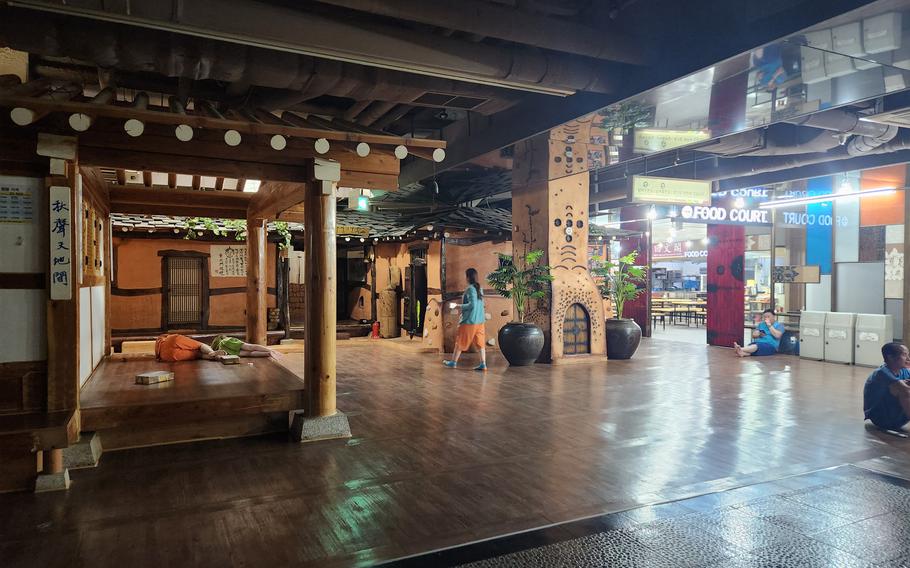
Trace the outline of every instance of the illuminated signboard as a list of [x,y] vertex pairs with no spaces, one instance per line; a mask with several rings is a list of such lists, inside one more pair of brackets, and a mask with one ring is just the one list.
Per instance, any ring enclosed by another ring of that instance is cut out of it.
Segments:
[[711,182],[705,181],[634,175],[632,179],[632,187],[631,202],[638,203],[698,205],[711,205]]
[[686,146],[695,143],[710,140],[710,132],[698,130],[671,130],[652,128],[635,128],[634,137],[633,152],[638,153],[646,153],[666,150]]
[[713,224],[758,225],[772,225],[772,217],[768,209],[756,209],[722,206],[714,206],[708,207],[687,205],[679,209],[679,216],[686,221]]

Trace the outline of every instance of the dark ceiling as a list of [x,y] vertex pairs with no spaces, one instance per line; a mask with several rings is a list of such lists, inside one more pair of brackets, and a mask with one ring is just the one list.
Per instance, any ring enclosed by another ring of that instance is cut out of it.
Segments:
[[[616,101],[864,4],[854,1],[773,0],[762,2],[648,0],[323,0],[319,1],[187,0],[171,2],[131,2],[124,0],[18,0],[0,3],[0,45],[30,53],[31,75],[80,83],[88,95],[108,85],[158,95],[215,101],[223,110],[253,107],[309,113],[401,135],[442,138],[449,142],[448,157],[442,164],[408,158],[402,165],[401,185],[424,181],[423,188],[387,199],[400,202],[407,195],[418,201],[462,202],[500,195],[508,166],[498,152],[511,144]],[[440,193],[426,180],[442,180]]]

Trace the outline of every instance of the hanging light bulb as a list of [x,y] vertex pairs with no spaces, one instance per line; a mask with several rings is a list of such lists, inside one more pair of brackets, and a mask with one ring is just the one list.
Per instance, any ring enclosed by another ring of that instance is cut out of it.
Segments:
[[742,208],[745,206],[745,202],[743,198],[739,197],[735,199],[734,204],[736,208]]
[[648,219],[653,220],[657,218],[657,213],[656,208],[652,206],[649,211],[647,215]]
[[710,238],[706,236],[702,240],[702,244],[706,246],[710,244]]

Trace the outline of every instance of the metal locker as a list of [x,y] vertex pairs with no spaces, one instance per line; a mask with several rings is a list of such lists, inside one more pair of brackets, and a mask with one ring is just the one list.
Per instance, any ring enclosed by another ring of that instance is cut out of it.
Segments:
[[823,360],[825,356],[825,326],[826,312],[810,311],[802,311],[800,315],[799,334],[800,349],[799,354],[801,358],[817,360]]
[[827,312],[825,322],[825,361],[852,364],[854,359],[855,313]]
[[881,352],[881,347],[885,344],[892,341],[894,335],[893,316],[889,314],[884,315],[878,314],[858,314],[855,323],[855,364],[876,367],[883,363]]

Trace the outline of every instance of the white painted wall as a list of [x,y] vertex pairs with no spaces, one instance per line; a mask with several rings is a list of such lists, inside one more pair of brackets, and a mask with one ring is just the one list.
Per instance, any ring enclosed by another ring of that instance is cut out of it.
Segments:
[[[31,194],[33,216],[30,220],[14,223],[0,219],[0,272],[13,273],[44,273],[48,268],[42,264],[47,248],[47,220],[45,202],[44,180],[40,178],[29,178],[14,176],[0,176],[0,186]],[[46,332],[46,290],[0,290],[0,307],[4,323],[0,328],[0,362],[38,361],[47,359]]]
[[[831,275],[821,275],[819,284],[805,284],[806,296],[806,303],[805,310],[810,311],[831,311],[832,302],[831,287]],[[849,310],[839,310],[843,312]]]
[[92,328],[91,305],[91,289],[86,287],[78,288],[79,306],[79,371],[80,385],[84,384],[89,377],[93,369],[92,362]]
[[39,361],[47,359],[46,330],[46,290],[0,290],[0,301],[4,323],[0,328],[0,363],[8,362]]

